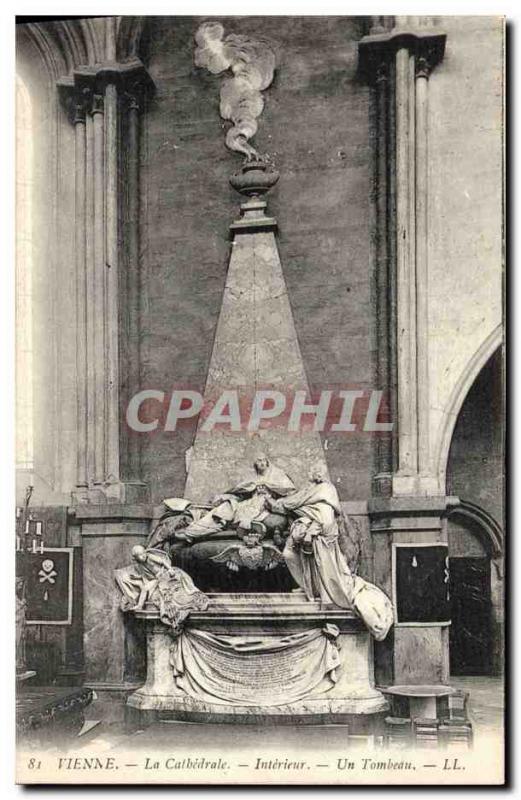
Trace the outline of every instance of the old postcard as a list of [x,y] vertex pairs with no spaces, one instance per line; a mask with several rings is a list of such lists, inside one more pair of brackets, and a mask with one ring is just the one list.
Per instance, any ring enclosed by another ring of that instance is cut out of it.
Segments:
[[17,402],[16,593],[17,779],[19,783],[497,785],[504,783],[504,444],[503,219],[505,22],[500,16],[223,16],[131,16],[20,20],[16,27],[16,396]]

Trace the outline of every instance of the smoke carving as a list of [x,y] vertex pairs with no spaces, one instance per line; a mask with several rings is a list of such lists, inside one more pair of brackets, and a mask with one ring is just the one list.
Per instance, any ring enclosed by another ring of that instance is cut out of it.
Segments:
[[252,39],[243,35],[229,34],[224,37],[224,26],[218,22],[204,22],[198,29],[195,35],[196,47],[194,57],[195,66],[205,68],[211,73],[217,75],[231,69],[234,77],[226,77],[221,84],[220,97],[220,114],[223,119],[230,120],[233,124],[226,134],[225,143],[230,150],[243,153],[248,161],[265,161],[267,156],[261,156],[249,140],[255,135],[258,127],[257,120],[264,108],[264,101],[261,92],[267,88],[273,80],[276,61],[274,52],[265,41]]

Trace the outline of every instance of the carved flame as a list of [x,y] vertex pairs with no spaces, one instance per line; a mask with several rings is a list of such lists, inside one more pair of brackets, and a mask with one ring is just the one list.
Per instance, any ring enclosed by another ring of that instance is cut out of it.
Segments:
[[197,45],[194,57],[195,65],[205,68],[213,74],[219,74],[229,69],[233,73],[233,77],[226,78],[221,85],[220,100],[220,112],[223,119],[232,120],[233,126],[228,130],[225,141],[228,148],[245,154],[248,160],[261,158],[256,149],[248,142],[257,132],[257,119],[263,111],[264,102],[261,92],[269,86],[273,79],[275,67],[275,55],[268,44],[261,40],[255,40],[243,35],[229,34],[224,38],[224,27],[219,22],[204,22],[198,29],[195,35]]

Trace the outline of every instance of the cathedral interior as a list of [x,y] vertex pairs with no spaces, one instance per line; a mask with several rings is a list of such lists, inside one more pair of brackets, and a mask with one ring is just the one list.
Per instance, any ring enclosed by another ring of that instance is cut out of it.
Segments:
[[[74,696],[95,737],[127,729],[129,697],[144,685],[153,644],[145,645],[145,612],[123,615],[114,576],[165,522],[165,498],[187,498],[202,505],[246,480],[261,449],[271,468],[273,531],[266,521],[241,549],[223,522],[214,538],[193,542],[194,516],[186,534],[172,533],[169,555],[209,595],[291,595],[297,584],[282,563],[285,481],[300,490],[317,461],[346,520],[344,556],[358,579],[377,587],[393,602],[394,623],[384,640],[367,643],[371,687],[451,685],[475,694],[474,723],[499,723],[503,667],[504,477],[503,232],[502,212],[503,30],[500,18],[417,17],[120,17],[18,23],[16,88],[17,566],[25,595],[23,692],[33,689],[38,700]],[[244,424],[230,432],[223,424],[208,432],[187,406],[199,396],[208,400],[213,390],[239,392],[239,405],[263,389],[276,399],[305,397],[304,414],[316,414],[323,395],[355,398],[351,425],[310,423],[295,431]],[[353,620],[339,619],[340,639],[366,641]],[[371,431],[367,422],[375,392],[383,403]],[[240,570],[256,546],[261,570]],[[173,426],[168,412],[177,396],[186,397]],[[449,583],[434,577],[441,557]],[[316,744],[312,727],[304,735],[311,748]]]

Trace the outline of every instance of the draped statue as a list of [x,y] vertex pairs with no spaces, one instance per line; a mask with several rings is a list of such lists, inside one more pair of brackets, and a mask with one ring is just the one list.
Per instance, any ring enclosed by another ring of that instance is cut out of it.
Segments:
[[216,496],[211,503],[211,508],[195,506],[188,500],[173,498],[164,501],[171,513],[168,517],[160,522],[149,541],[149,546],[154,547],[162,546],[163,542],[173,539],[191,544],[200,540],[207,539],[225,529],[236,529],[249,530],[253,521],[263,523],[269,531],[286,525],[286,518],[284,514],[270,512],[268,500],[283,497],[296,489],[293,482],[283,470],[271,463],[267,457],[261,456],[255,461],[252,474],[224,493]]
[[180,568],[172,566],[170,559],[164,551],[137,545],[132,548],[132,565],[115,570],[115,580],[122,594],[120,605],[122,611],[142,611],[148,603],[157,608],[162,622],[170,627],[174,632],[178,630],[191,611],[204,610],[208,607],[208,599],[194,584],[190,576]]
[[314,465],[310,471],[308,484],[301,489],[282,498],[267,500],[272,512],[292,514],[293,520],[283,553],[288,568],[297,584],[301,587],[310,601],[317,600],[346,609],[355,609],[378,641],[385,637],[393,621],[392,605],[384,593],[375,586],[352,574],[345,557],[339,546],[339,520],[341,516],[340,502],[336,488],[328,479],[324,469],[321,465]]

